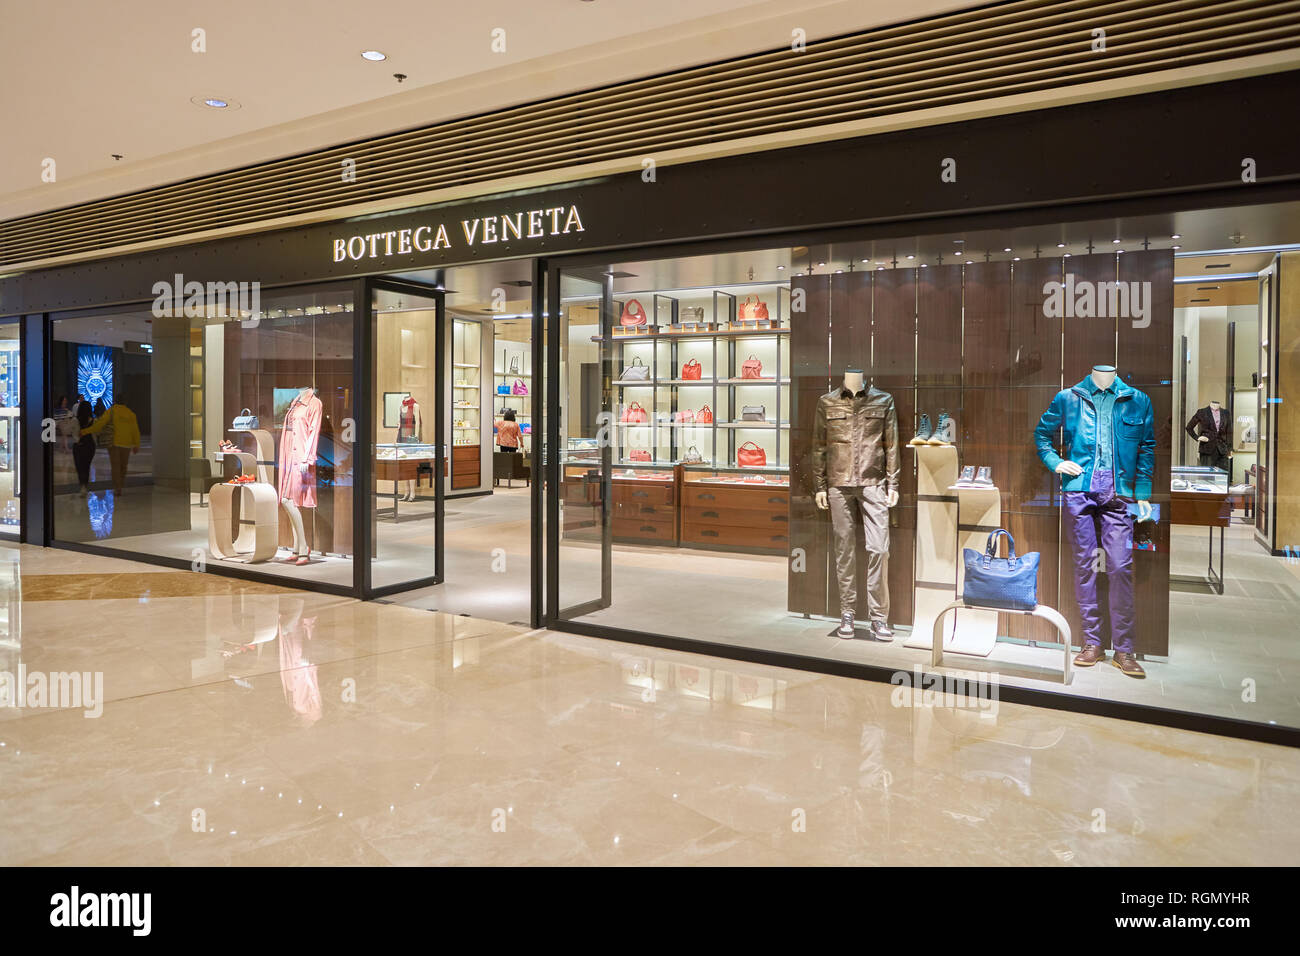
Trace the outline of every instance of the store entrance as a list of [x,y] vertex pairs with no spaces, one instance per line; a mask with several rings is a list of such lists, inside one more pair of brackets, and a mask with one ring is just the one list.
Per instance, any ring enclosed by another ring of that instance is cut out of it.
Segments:
[[[387,600],[419,608],[528,626],[533,618],[532,571],[534,487],[534,332],[530,259],[388,276],[383,282],[416,283],[435,290],[440,304],[438,377],[424,393],[413,382],[422,375],[416,355],[422,334],[403,309],[379,310],[376,315],[375,388],[377,408],[393,411],[376,429],[376,546],[382,552],[385,538],[399,546],[426,550],[425,566],[437,567],[437,579],[389,593]],[[400,440],[397,412],[413,395],[422,411],[417,441]],[[433,465],[410,478],[412,454]],[[384,456],[396,456],[396,465],[384,463]]]

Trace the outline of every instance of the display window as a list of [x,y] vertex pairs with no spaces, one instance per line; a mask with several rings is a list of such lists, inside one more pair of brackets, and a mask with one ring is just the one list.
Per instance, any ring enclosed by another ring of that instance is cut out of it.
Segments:
[[353,366],[354,308],[351,291],[322,287],[261,294],[258,311],[211,303],[53,318],[48,382],[56,409],[68,398],[69,414],[56,417],[52,485],[54,539],[182,560],[200,571],[213,563],[308,582],[351,587],[353,578],[353,468],[351,428],[355,397]]
[[[20,416],[22,401],[21,387],[22,383],[20,328],[18,322],[0,323],[0,536],[17,537],[21,530],[20,498],[21,490],[19,483],[21,447]],[[54,416],[57,424],[63,425],[67,415],[66,404],[62,410],[56,405]]]
[[554,269],[560,491],[552,600],[560,624],[908,670],[915,667],[968,672],[1008,685],[1300,727],[1300,704],[1287,688],[1300,674],[1293,620],[1300,607],[1300,566],[1287,543],[1300,529],[1300,502],[1284,401],[1289,365],[1276,354],[1300,316],[1300,247],[1269,234],[1271,244],[1226,251],[1214,243],[1237,222],[1283,222],[1263,209],[1180,213],[1177,233],[1165,221],[1091,222],[646,259],[577,262]]

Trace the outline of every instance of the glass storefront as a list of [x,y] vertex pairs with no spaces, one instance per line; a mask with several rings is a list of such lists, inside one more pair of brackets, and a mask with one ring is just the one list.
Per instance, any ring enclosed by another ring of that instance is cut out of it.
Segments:
[[[580,625],[906,671],[937,666],[1013,686],[1300,727],[1300,651],[1293,622],[1300,609],[1300,510],[1292,422],[1284,413],[1300,311],[1300,254],[1297,210],[1273,207],[1179,213],[1177,231],[1148,222],[1091,222],[653,259],[559,265],[560,498],[557,618]],[[1214,241],[1243,223],[1271,225],[1258,246],[1224,251]]]
[[[19,483],[21,446],[20,417],[22,402],[22,383],[20,327],[16,322],[0,323],[0,536],[17,537],[21,527]],[[56,409],[55,415],[56,421],[62,417]]]

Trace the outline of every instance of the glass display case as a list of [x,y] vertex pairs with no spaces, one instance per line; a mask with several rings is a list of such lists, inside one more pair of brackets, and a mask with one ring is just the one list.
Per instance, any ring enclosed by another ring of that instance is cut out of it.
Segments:
[[1227,494],[1229,486],[1229,477],[1227,472],[1213,467],[1191,466],[1173,466],[1171,470],[1171,491]]

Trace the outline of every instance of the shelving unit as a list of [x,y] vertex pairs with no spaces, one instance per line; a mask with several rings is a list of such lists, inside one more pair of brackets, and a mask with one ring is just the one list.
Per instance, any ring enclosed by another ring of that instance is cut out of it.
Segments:
[[[189,350],[190,376],[189,386],[190,398],[190,407],[189,411],[191,460],[206,457],[204,423],[204,359],[201,336],[195,345],[193,333]],[[202,332],[198,329],[200,337]]]
[[[493,351],[494,367],[491,397],[493,402],[491,418],[494,422],[502,417],[501,413],[508,408],[514,410],[516,421],[521,429],[521,451],[526,454],[531,453],[532,446],[531,423],[531,394],[533,387],[531,360],[531,350],[518,342],[500,338],[495,341]],[[524,384],[530,394],[519,395],[512,392],[503,394],[499,392],[501,385],[512,389],[517,380]]]
[[[785,468],[789,463],[790,303],[788,282],[764,282],[715,289],[673,290],[621,295],[616,303],[616,312],[631,298],[653,306],[645,309],[656,330],[614,335],[615,388],[618,399],[615,458],[619,464],[647,464],[628,460],[630,452],[649,450],[652,464],[680,461],[693,445],[707,463],[723,468],[737,467],[737,450],[749,441],[763,449],[768,467]],[[744,298],[755,294],[767,307],[772,328],[738,327],[737,311]],[[702,309],[708,329],[701,331],[672,331],[694,309]],[[621,422],[624,411],[632,401],[644,407],[650,420],[643,424]],[[622,381],[623,370],[638,361],[651,369],[646,381]],[[713,416],[712,423],[675,421],[683,411],[695,416],[705,405]],[[741,365],[751,356],[762,364],[760,378],[744,378]],[[747,405],[762,407],[762,421],[742,420],[742,408]],[[698,361],[701,379],[682,379],[682,367]]]
[[452,444],[450,459],[450,488],[454,490],[476,487],[480,482],[481,454],[481,328],[479,322],[452,319],[452,382],[450,411]]

